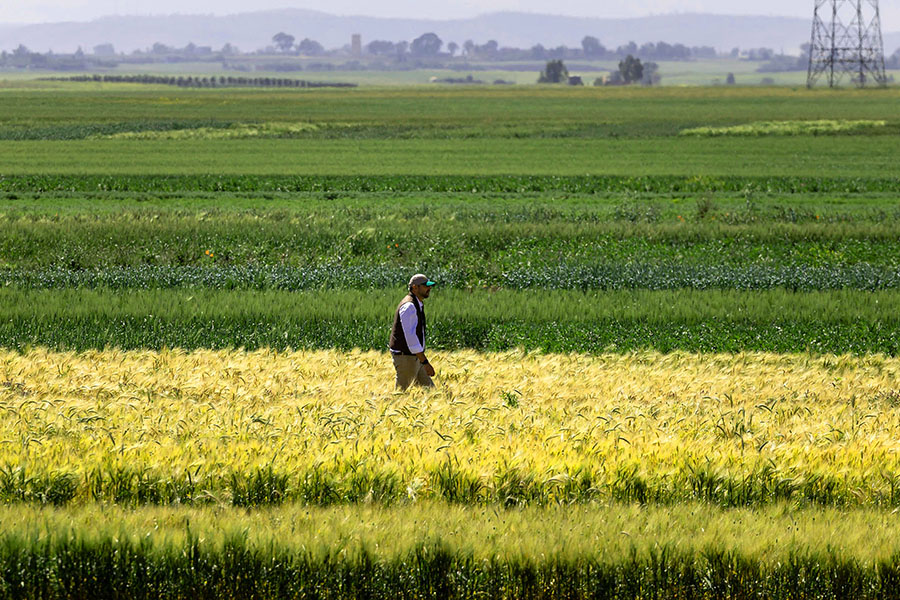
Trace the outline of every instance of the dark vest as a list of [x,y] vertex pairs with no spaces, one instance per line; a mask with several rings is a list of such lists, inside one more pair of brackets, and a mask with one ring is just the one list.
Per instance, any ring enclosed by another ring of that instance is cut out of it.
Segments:
[[400,317],[400,310],[405,303],[412,302],[415,308],[417,315],[416,335],[423,348],[425,347],[426,321],[424,312],[420,301],[411,294],[406,296],[398,306],[395,314],[393,326],[389,341],[389,348],[395,353],[403,355],[412,355],[406,340]]

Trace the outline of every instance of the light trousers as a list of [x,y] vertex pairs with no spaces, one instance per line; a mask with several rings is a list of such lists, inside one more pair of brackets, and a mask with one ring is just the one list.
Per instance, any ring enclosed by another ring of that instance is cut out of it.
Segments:
[[396,387],[400,390],[406,390],[413,384],[425,387],[435,387],[431,377],[426,374],[425,369],[416,356],[398,355],[394,354],[392,357],[396,372]]

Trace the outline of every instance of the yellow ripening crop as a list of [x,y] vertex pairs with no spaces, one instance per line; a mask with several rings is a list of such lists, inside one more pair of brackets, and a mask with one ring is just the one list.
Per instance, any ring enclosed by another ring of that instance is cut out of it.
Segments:
[[34,349],[26,353],[0,352],[0,470],[21,470],[30,476],[68,472],[80,482],[99,470],[127,469],[161,478],[190,474],[192,481],[203,481],[212,496],[226,489],[229,476],[267,469],[300,479],[320,472],[338,482],[361,472],[388,474],[402,483],[404,498],[447,496],[447,479],[481,485],[485,497],[528,489],[546,490],[546,500],[614,495],[610,490],[639,486],[696,496],[736,494],[730,487],[757,476],[758,485],[839,491],[840,502],[885,502],[900,486],[900,359],[881,357],[821,357],[763,354],[711,355],[641,353],[597,356],[459,352],[435,354],[438,389],[395,393],[390,357],[376,352],[172,351],[59,353]]

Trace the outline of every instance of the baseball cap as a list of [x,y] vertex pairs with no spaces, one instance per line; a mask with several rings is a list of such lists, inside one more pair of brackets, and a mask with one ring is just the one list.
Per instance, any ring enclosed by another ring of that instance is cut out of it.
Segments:
[[410,279],[409,283],[409,287],[416,285],[421,285],[432,286],[436,285],[436,282],[432,281],[426,276],[423,274],[416,274]]

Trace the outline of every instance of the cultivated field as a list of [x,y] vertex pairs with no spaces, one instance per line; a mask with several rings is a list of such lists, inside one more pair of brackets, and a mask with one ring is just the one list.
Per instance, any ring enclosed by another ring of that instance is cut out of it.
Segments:
[[394,503],[430,499],[464,504],[543,505],[615,501],[665,503],[700,500],[723,506],[751,506],[782,502],[838,506],[900,506],[900,457],[897,453],[900,360],[877,357],[840,358],[766,354],[662,354],[646,352],[590,357],[577,355],[442,353],[434,360],[441,365],[442,388],[436,393],[397,394],[385,386],[392,373],[381,353],[320,351],[296,353],[209,351],[47,353],[36,351],[0,355],[5,401],[0,430],[11,443],[1,450],[0,463],[20,466],[0,473],[0,491],[7,500],[46,498],[52,504],[93,501],[170,504],[224,502],[239,506],[299,501],[321,504],[356,502]]
[[[0,598],[477,598],[900,598],[900,445],[900,199],[898,90],[678,89],[393,89],[233,91],[71,84],[39,89],[21,81],[0,89],[0,508]],[[386,344],[394,308],[411,273],[422,271],[440,283],[428,303],[430,356],[438,371],[437,391],[396,394]]]

